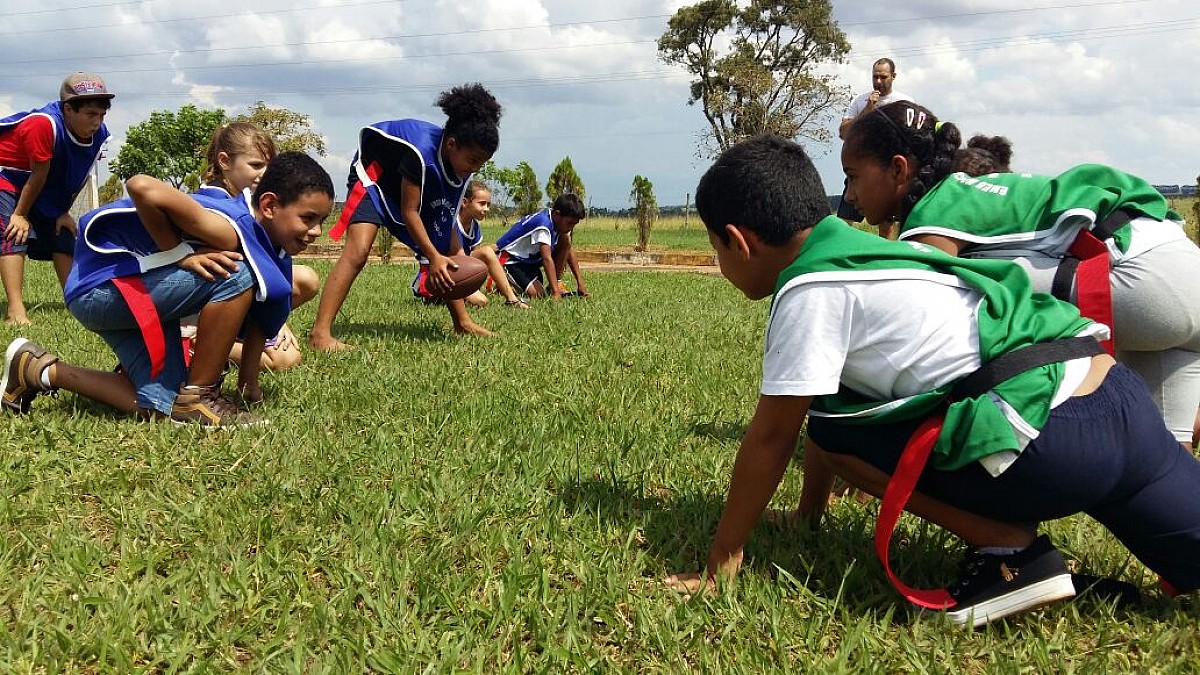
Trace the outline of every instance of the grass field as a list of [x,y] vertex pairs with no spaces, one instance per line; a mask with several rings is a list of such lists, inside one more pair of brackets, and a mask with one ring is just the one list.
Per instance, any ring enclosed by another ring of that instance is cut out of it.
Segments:
[[[515,311],[496,304],[475,313],[480,323],[501,333],[495,340],[451,339],[446,312],[408,299],[409,266],[370,265],[354,287],[336,329],[359,349],[340,355],[308,354],[298,370],[263,377],[271,426],[255,431],[210,434],[124,419],[69,394],[38,398],[31,416],[0,418],[0,670],[6,672],[259,671],[272,672],[1080,672],[1195,672],[1200,665],[1200,609],[1194,600],[1171,604],[1153,590],[1153,578],[1098,526],[1082,517],[1051,523],[1047,529],[1075,566],[1132,580],[1146,591],[1147,605],[1130,611],[1083,599],[972,632],[910,613],[886,581],[869,545],[875,509],[850,500],[835,505],[822,534],[760,527],[747,548],[747,565],[736,586],[687,602],[655,581],[670,571],[698,569],[719,514],[736,445],[754,404],[766,304],[749,302],[718,277],[687,273],[593,273],[588,281],[595,297]],[[30,328],[20,330],[75,363],[111,369],[114,357],[65,312],[48,264],[29,265]],[[932,587],[953,578],[956,544],[936,529],[906,518],[897,533],[892,563],[908,582]],[[792,468],[776,505],[795,502],[801,476]],[[297,334],[306,334],[316,309],[307,305],[292,318]],[[4,345],[19,332],[0,325]]]

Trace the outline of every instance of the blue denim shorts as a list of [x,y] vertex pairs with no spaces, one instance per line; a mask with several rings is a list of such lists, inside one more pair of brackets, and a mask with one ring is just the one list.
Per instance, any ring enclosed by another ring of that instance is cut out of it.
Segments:
[[100,335],[113,350],[135,388],[139,407],[170,414],[178,389],[185,383],[187,375],[181,341],[178,319],[198,313],[206,304],[229,300],[252,288],[254,281],[248,266],[241,263],[238,270],[227,277],[209,281],[191,272],[172,265],[150,270],[140,276],[159,315],[165,340],[166,356],[163,368],[157,377],[151,378],[151,359],[136,320],[123,297],[110,281],[70,301],[68,309],[86,328]]

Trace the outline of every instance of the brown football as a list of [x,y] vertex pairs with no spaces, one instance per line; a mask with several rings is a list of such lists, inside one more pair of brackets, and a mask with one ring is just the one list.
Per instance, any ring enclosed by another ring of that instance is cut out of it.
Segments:
[[429,291],[437,297],[446,300],[455,300],[465,298],[479,289],[487,279],[488,271],[485,263],[473,257],[459,254],[461,255],[450,256],[451,261],[457,265],[457,269],[450,268],[451,275],[455,285],[447,292],[443,294],[437,294],[430,286]]

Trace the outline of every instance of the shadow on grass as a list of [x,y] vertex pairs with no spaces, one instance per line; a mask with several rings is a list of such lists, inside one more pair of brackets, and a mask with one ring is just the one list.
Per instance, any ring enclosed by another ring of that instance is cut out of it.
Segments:
[[692,423],[690,429],[693,434],[700,437],[706,437],[722,441],[740,441],[746,432],[747,425],[746,421],[734,422],[727,422],[715,420],[709,421],[699,421]]
[[[561,485],[558,494],[567,512],[641,530],[640,546],[667,571],[699,570],[705,562],[712,536],[724,505],[724,493],[703,493],[695,489],[680,494],[664,487],[654,487],[634,478],[594,474],[589,477],[580,475]],[[898,600],[872,556],[873,515],[864,510],[862,515],[818,534],[799,527],[760,523],[745,546],[745,562],[742,574],[764,575],[777,580],[781,571],[818,595],[833,598],[841,595],[840,603],[854,613],[871,612]]]
[[354,336],[385,340],[389,340],[397,338],[407,338],[413,340],[430,342],[447,340],[452,336],[449,327],[449,316],[445,317],[446,327],[444,328],[428,323],[411,324],[399,323],[355,323],[337,322],[334,334],[344,339]]

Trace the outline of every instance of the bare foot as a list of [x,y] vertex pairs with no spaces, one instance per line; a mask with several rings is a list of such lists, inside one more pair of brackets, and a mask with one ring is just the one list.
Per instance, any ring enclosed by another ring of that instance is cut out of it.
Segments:
[[5,323],[9,325],[20,326],[27,326],[32,325],[31,321],[25,316],[16,317],[10,316],[5,319]]
[[343,352],[353,350],[354,346],[343,342],[333,337],[326,337],[310,336],[309,342],[309,346],[319,351],[334,353],[335,352]]
[[471,323],[463,326],[455,326],[454,331],[456,335],[469,335],[483,337],[494,337],[496,334],[476,324]]

